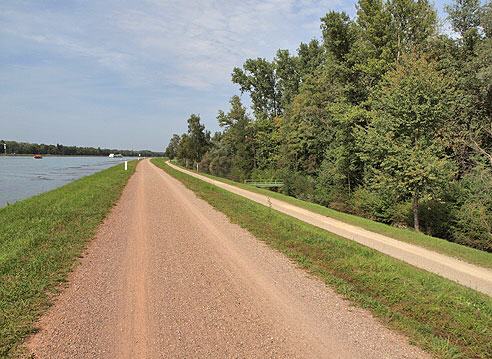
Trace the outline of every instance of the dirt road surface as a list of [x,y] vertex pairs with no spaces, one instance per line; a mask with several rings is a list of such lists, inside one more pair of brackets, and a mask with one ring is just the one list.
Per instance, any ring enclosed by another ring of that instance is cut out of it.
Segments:
[[345,223],[310,211],[273,198],[218,181],[174,165],[168,162],[171,167],[213,184],[221,188],[249,199],[266,206],[270,206],[276,210],[343,237],[357,242],[415,266],[440,275],[463,285],[492,296],[492,270],[481,267],[414,245],[410,244],[354,226]]
[[384,327],[365,310],[352,307],[332,290],[236,225],[229,223],[226,217],[198,198],[180,183],[147,161],[142,161],[124,191],[122,197],[102,226],[55,304],[39,321],[40,331],[28,341],[28,348],[35,358],[338,358],[425,358],[426,354],[408,343],[407,338]]

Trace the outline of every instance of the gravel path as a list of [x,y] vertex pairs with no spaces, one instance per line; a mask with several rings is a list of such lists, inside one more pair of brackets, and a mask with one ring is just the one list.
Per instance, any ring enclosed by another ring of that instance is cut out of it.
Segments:
[[221,182],[174,165],[167,161],[167,164],[179,171],[184,172],[202,180],[266,206],[270,206],[276,210],[343,237],[357,242],[415,266],[440,275],[463,285],[492,296],[492,270],[474,265],[418,246],[407,243],[351,225],[310,211],[276,199]]
[[102,226],[55,304],[39,321],[40,331],[28,341],[28,348],[35,358],[249,358],[425,358],[426,354],[408,343],[407,338],[384,327],[365,310],[353,307],[320,281],[298,268],[281,254],[271,249],[238,226],[230,223],[225,216],[197,197],[180,183],[147,161],[142,161],[124,191],[122,197]]

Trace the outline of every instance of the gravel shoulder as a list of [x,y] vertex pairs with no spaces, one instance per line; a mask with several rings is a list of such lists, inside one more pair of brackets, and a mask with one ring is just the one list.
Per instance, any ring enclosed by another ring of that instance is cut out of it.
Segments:
[[368,311],[354,307],[317,279],[298,268],[281,254],[271,249],[238,226],[230,223],[225,216],[197,197],[180,183],[147,161],[143,161],[129,182],[119,202],[101,227],[56,303],[39,322],[40,331],[28,341],[28,349],[37,358],[115,358],[235,357],[376,358],[425,358],[427,354],[409,344],[407,338],[384,327]]

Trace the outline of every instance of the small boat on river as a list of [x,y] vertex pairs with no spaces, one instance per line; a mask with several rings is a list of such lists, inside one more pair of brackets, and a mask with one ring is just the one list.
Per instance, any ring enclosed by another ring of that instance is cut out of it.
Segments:
[[38,154],[36,154],[32,157],[35,159],[42,159],[43,158],[42,155]]

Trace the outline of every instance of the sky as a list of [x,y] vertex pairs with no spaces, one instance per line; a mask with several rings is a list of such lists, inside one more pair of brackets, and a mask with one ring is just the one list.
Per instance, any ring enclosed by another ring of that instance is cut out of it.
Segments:
[[355,16],[355,2],[344,0],[214,0],[207,1],[122,0],[1,0],[0,5],[0,139],[45,143],[127,149],[163,150],[173,133],[183,133],[186,129],[186,119],[193,113],[199,114],[207,128],[213,131],[218,130],[216,116],[219,109],[227,110],[230,97],[241,92],[230,80],[232,69],[243,64],[247,58],[265,57],[270,60],[279,48],[295,51],[300,43],[320,36],[320,18],[330,10],[343,11]]

